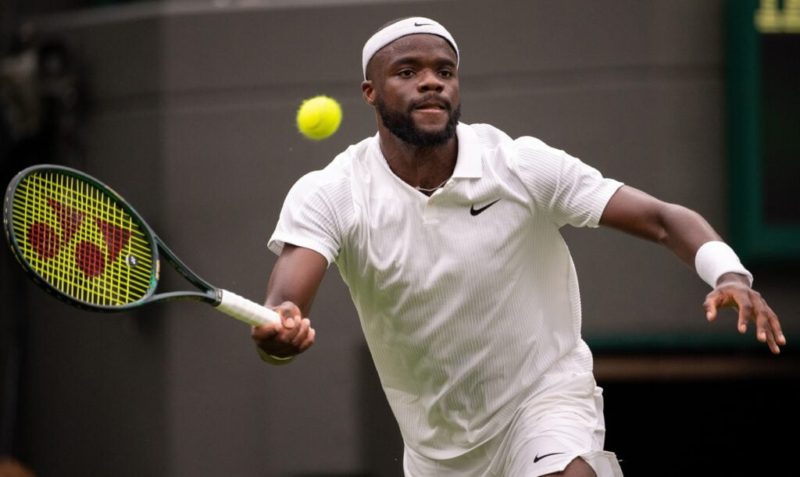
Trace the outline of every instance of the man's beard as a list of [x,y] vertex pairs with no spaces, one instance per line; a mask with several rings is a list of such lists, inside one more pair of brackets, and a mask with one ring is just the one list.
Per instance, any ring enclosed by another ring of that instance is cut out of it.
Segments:
[[382,100],[376,101],[376,108],[385,127],[393,134],[403,141],[409,144],[420,147],[430,147],[444,144],[449,140],[455,136],[457,126],[460,116],[460,104],[455,110],[451,110],[448,104],[446,111],[448,113],[449,119],[444,128],[439,131],[430,132],[420,131],[415,125],[410,112],[404,114],[398,111],[390,111]]

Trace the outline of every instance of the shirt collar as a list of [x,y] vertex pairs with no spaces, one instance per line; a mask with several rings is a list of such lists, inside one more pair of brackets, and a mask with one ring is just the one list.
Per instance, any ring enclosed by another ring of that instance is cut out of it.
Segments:
[[[457,159],[452,178],[478,178],[482,177],[482,157],[480,140],[472,128],[468,125],[460,122],[457,126],[456,133],[458,141],[458,152]],[[376,133],[371,144],[374,152],[380,160],[385,163],[386,161],[380,149],[380,138],[379,133]],[[389,170],[387,163],[386,169]]]
[[458,151],[457,160],[452,177],[455,178],[480,178],[482,175],[481,149],[479,139],[471,127],[463,123],[458,123],[456,132],[458,140]]

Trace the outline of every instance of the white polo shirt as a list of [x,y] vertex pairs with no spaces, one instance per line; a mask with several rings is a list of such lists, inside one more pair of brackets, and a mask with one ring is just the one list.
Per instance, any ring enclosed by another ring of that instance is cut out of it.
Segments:
[[458,124],[458,161],[451,179],[429,198],[393,175],[380,150],[377,135],[348,148],[323,169],[301,177],[288,194],[268,248],[279,255],[285,242],[317,251],[337,267],[348,286],[381,381],[407,446],[429,458],[444,459],[458,456],[493,437],[507,424],[516,408],[532,393],[543,374],[555,371],[591,371],[592,356],[580,337],[581,313],[578,284],[570,253],[558,230],[564,225],[596,227],[607,202],[621,184],[574,158],[529,136],[514,140],[493,126]]

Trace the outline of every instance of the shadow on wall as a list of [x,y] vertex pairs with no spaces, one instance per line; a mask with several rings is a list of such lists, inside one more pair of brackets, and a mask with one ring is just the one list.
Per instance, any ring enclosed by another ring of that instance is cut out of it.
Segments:
[[[83,119],[88,111],[81,64],[63,41],[56,38],[39,34],[31,24],[25,24],[14,35],[0,61],[0,191],[4,192],[7,185],[16,173],[29,166],[40,163],[75,163],[83,157]],[[17,455],[19,426],[17,421],[23,366],[26,356],[26,346],[28,334],[27,315],[7,311],[24,309],[19,304],[25,299],[25,288],[20,284],[17,266],[4,242],[0,247],[0,299],[4,312],[0,318],[0,445],[0,455],[6,455],[0,463],[0,477],[34,475],[9,456]]]

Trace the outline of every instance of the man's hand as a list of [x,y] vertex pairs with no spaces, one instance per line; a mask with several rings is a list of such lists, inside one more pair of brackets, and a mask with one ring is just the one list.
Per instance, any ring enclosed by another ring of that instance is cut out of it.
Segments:
[[311,327],[309,318],[303,318],[299,307],[293,303],[287,301],[273,309],[281,316],[281,322],[268,324],[252,328],[251,336],[260,350],[270,356],[277,358],[290,358],[305,351],[314,344],[315,336],[315,330]]
[[779,319],[758,292],[750,288],[748,279],[743,275],[732,273],[728,273],[721,276],[715,289],[707,295],[704,305],[708,321],[715,321],[719,308],[734,308],[738,310],[738,320],[737,327],[740,333],[746,333],[748,322],[754,322],[756,326],[756,338],[763,343],[767,343],[773,354],[780,354],[780,346],[786,345],[786,340],[781,329]]

